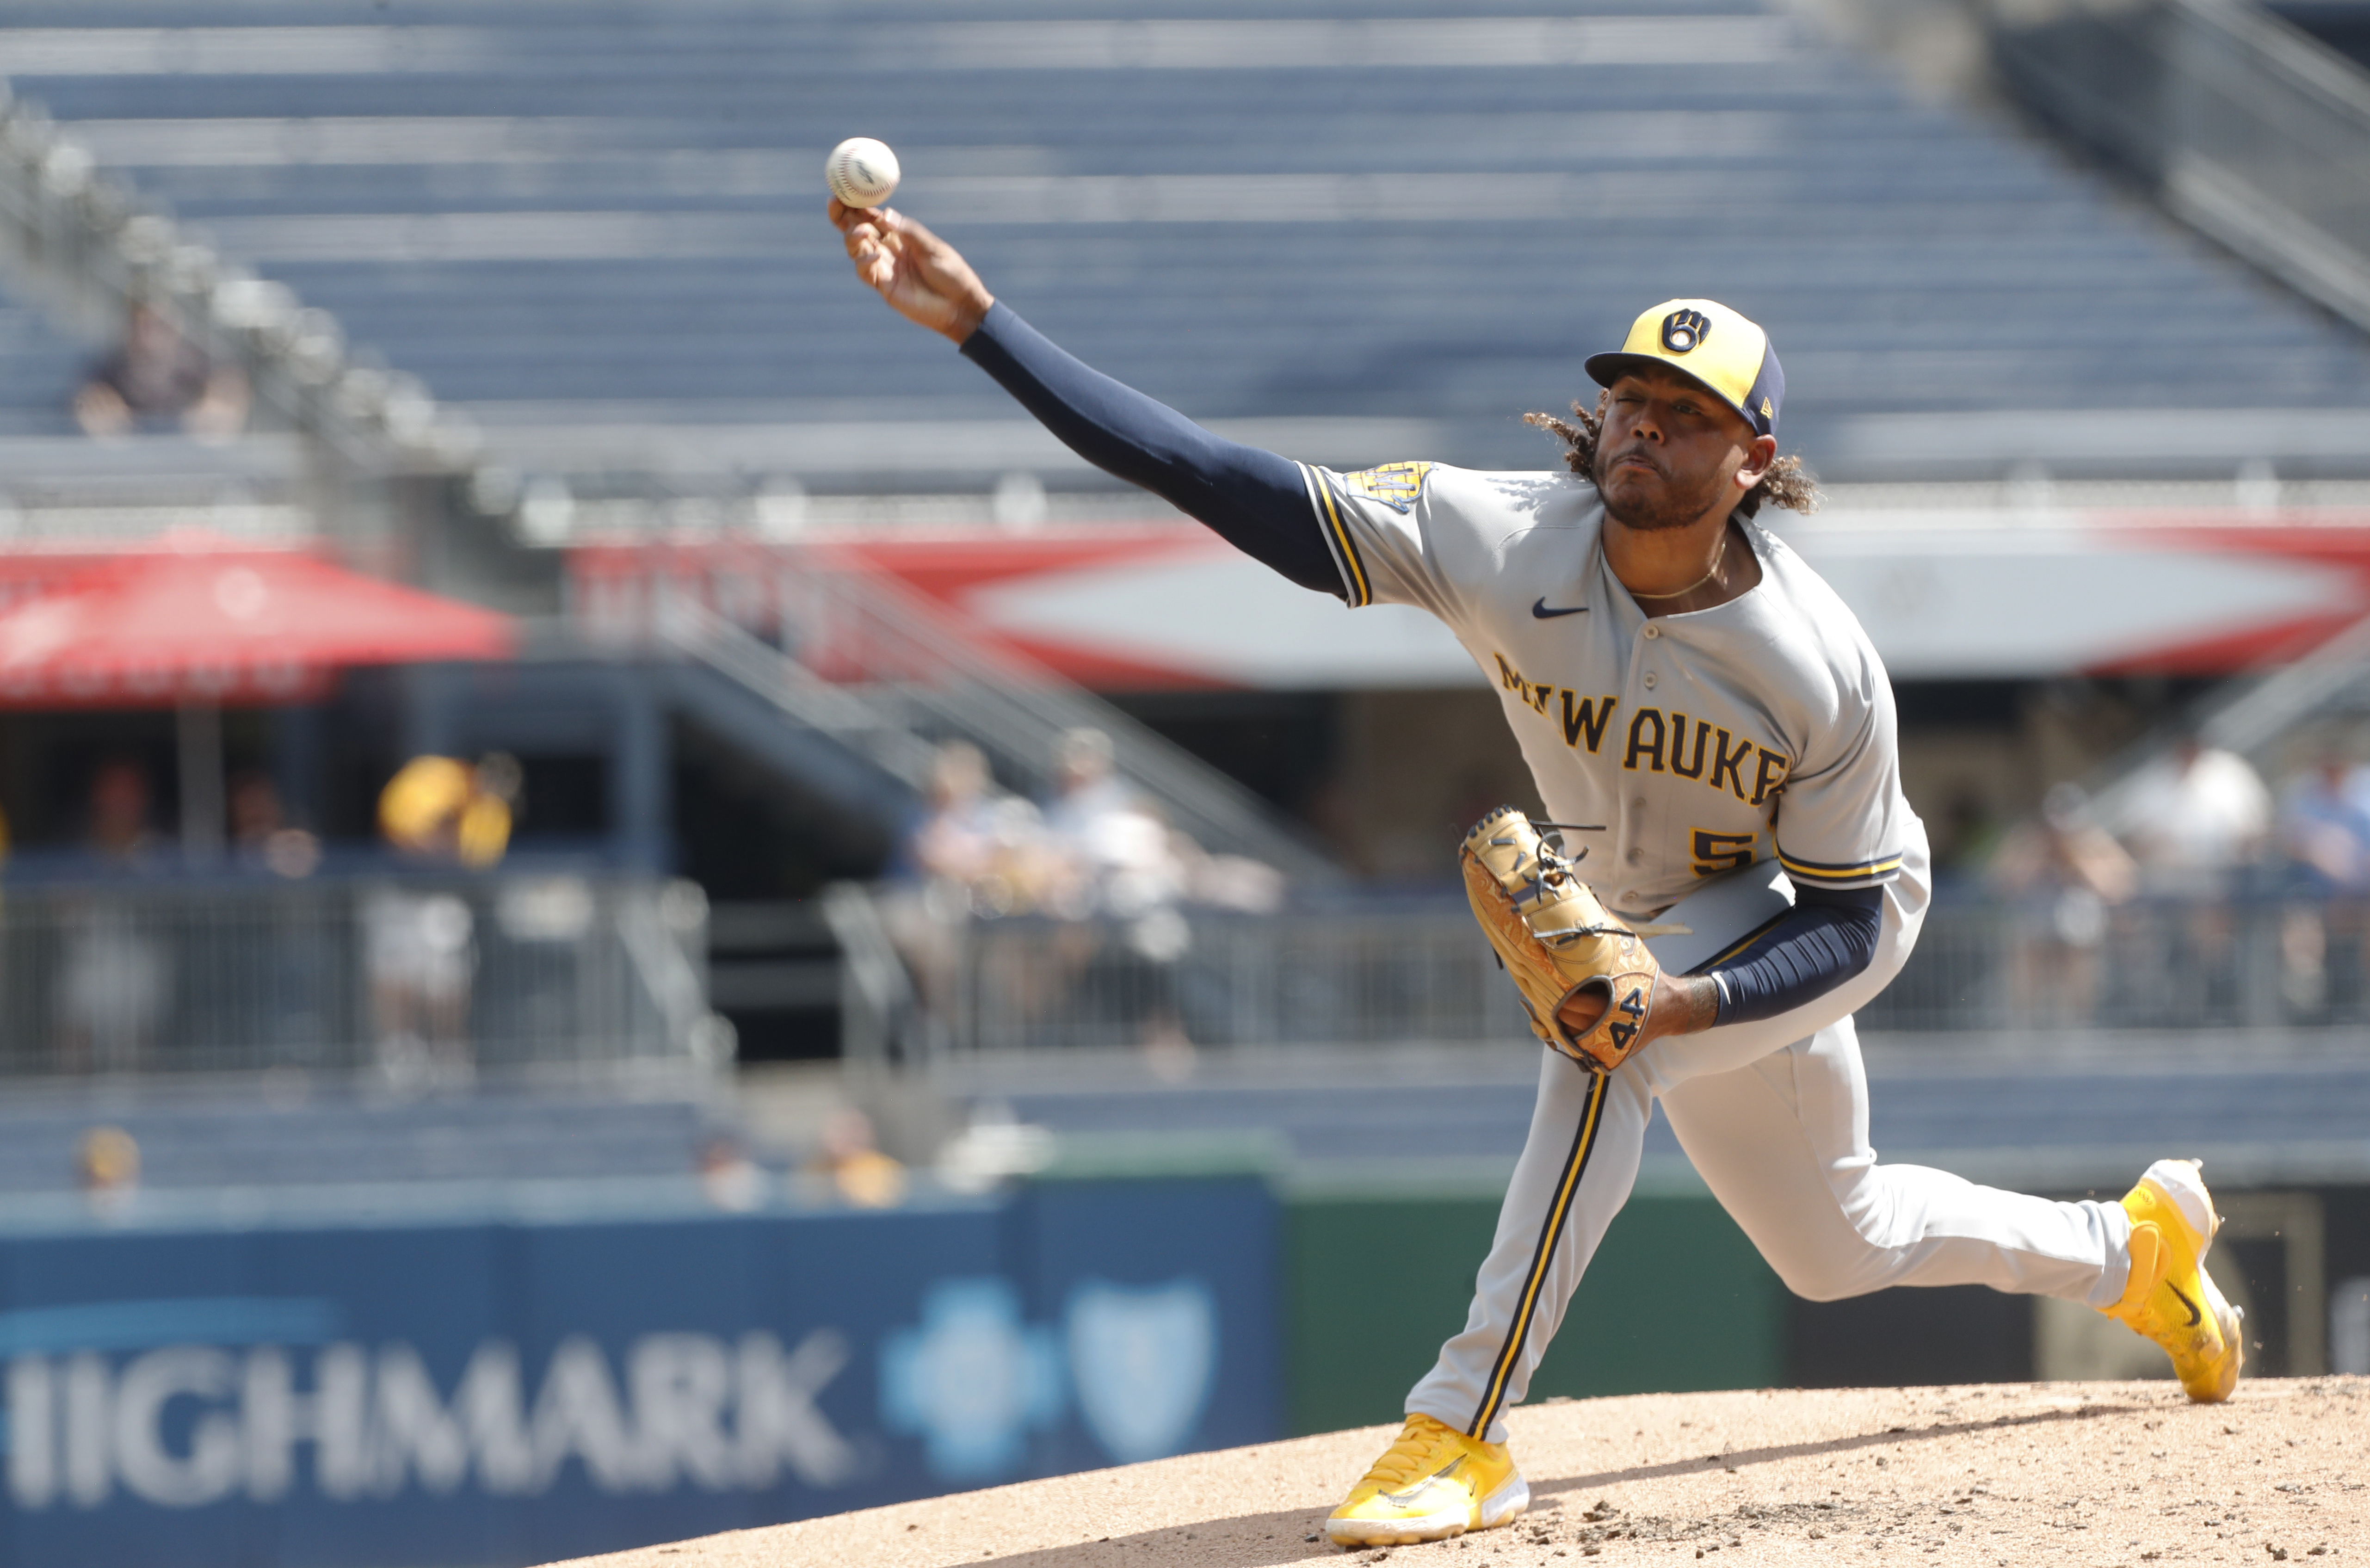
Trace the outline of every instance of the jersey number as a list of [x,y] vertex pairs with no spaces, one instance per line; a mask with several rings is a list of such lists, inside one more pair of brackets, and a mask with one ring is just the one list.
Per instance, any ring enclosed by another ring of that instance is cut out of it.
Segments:
[[1692,832],[1693,872],[1698,877],[1708,877],[1752,864],[1754,859],[1753,848],[1757,836],[1750,834],[1731,834],[1697,829]]

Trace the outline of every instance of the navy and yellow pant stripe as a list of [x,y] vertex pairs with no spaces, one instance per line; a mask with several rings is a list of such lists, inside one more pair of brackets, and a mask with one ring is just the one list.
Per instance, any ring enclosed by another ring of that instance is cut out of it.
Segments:
[[1509,1382],[1519,1364],[1547,1282],[1549,1269],[1596,1142],[1609,1090],[1609,1075],[1592,1075],[1585,1101],[1552,1199],[1546,1213],[1512,1320],[1467,1435],[1482,1441],[1505,1402]]

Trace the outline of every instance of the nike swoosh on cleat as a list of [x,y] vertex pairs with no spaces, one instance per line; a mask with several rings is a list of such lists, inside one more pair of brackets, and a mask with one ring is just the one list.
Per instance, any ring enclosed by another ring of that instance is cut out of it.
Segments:
[[1467,1456],[1461,1455],[1441,1470],[1398,1493],[1384,1493],[1380,1494],[1396,1506],[1409,1507],[1435,1482],[1444,1480],[1454,1475],[1465,1464]]
[[1535,618],[1546,619],[1586,612],[1588,607],[1584,605],[1579,606],[1550,608],[1546,605],[1545,599],[1542,595],[1535,604],[1532,610]]
[[2178,1288],[2168,1282],[2166,1286],[2176,1297],[2189,1313],[2189,1322],[2187,1326],[2193,1327],[2198,1326],[2202,1320],[2202,1314],[2198,1306]]

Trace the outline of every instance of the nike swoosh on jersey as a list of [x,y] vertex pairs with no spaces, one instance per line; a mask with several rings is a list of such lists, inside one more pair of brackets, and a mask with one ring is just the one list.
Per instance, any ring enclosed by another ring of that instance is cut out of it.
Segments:
[[1535,618],[1545,619],[1587,612],[1588,605],[1566,607],[1548,608],[1542,595],[1535,604],[1532,610]]
[[2176,1286],[2168,1283],[2166,1287],[2173,1294],[2189,1314],[2189,1327],[2198,1326],[2202,1320],[2202,1314],[2198,1306]]

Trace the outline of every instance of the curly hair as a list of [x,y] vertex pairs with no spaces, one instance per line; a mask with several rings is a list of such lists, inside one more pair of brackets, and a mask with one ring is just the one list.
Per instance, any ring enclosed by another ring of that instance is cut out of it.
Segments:
[[[1814,479],[1799,456],[1789,455],[1776,457],[1761,480],[1742,498],[1737,510],[1747,518],[1754,516],[1764,502],[1805,514],[1816,512],[1822,499]],[[1594,463],[1608,392],[1601,394],[1594,410],[1576,401],[1571,405],[1572,421],[1543,411],[1524,414],[1524,422],[1555,434],[1567,444],[1563,458],[1570,471],[1594,482]]]

